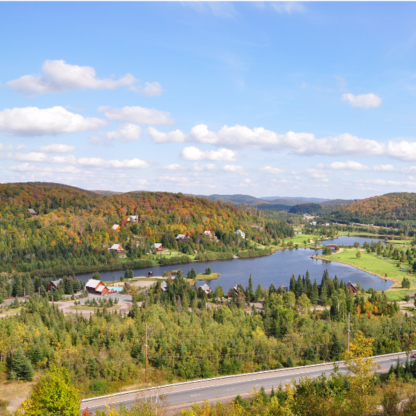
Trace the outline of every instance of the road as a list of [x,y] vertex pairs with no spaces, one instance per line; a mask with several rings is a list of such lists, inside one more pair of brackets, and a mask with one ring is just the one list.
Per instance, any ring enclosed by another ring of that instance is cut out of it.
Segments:
[[[325,374],[330,374],[333,370],[333,363],[316,366],[310,366],[291,369],[285,369],[228,377],[223,377],[186,383],[129,393],[112,395],[117,404],[122,404],[129,408],[134,404],[137,399],[159,400],[162,395],[165,399],[165,407],[173,411],[188,407],[197,402],[210,401],[214,402],[231,400],[238,395],[244,395],[250,393],[255,386],[259,390],[262,386],[267,390],[290,383],[292,379],[298,380],[306,375],[312,378]],[[379,365],[379,372],[387,371],[392,364],[396,364],[398,357],[404,364],[406,360],[405,352],[392,355],[373,358]],[[81,410],[87,408],[94,414],[98,408],[104,409],[105,403],[110,403],[110,398],[106,397],[83,401],[81,405]],[[339,364],[340,372],[346,373],[345,365]]]

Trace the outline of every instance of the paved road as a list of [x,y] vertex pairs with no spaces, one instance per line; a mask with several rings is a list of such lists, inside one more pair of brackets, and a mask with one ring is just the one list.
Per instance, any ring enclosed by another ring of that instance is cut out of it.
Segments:
[[[228,378],[221,378],[160,388],[155,390],[148,390],[138,393],[130,393],[112,397],[119,404],[124,404],[128,409],[132,406],[138,398],[142,399],[146,398],[150,400],[160,400],[160,396],[164,396],[166,401],[165,406],[172,410],[178,410],[182,408],[188,407],[196,402],[211,401],[225,401],[230,400],[239,394],[242,395],[250,393],[255,386],[259,390],[262,386],[267,390],[289,383],[293,379],[297,380],[307,375],[313,378],[323,374],[330,374],[333,370],[333,363],[314,367],[308,367],[293,369],[288,369],[259,373],[253,373],[246,375]],[[403,364],[406,360],[406,355],[403,353],[382,357],[374,358],[379,364],[379,372],[387,371],[391,365],[397,363],[398,356]],[[104,404],[110,402],[109,398],[97,399],[82,402],[81,411],[87,407],[94,415],[97,408],[104,408]],[[339,370],[344,373],[346,372],[344,365],[340,365]]]

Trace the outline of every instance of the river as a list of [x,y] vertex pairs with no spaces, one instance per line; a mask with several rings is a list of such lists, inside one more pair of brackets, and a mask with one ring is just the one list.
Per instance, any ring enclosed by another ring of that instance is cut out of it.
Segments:
[[[155,275],[161,275],[165,271],[182,269],[185,275],[193,268],[199,273],[203,273],[208,266],[214,271],[222,275],[216,280],[205,282],[199,280],[198,287],[205,283],[213,289],[220,284],[225,292],[237,284],[247,285],[251,273],[254,287],[260,284],[265,288],[269,287],[272,283],[277,289],[280,285],[288,286],[292,272],[297,279],[299,274],[304,275],[308,269],[312,280],[316,279],[320,283],[323,273],[327,268],[331,277],[337,276],[345,282],[360,283],[365,289],[386,290],[392,285],[392,281],[387,281],[369,273],[359,270],[351,266],[335,262],[329,262],[310,258],[317,253],[313,249],[293,249],[279,250],[271,255],[249,259],[241,259],[207,262],[198,262],[187,264],[163,266],[156,266],[134,270],[134,276],[145,276],[151,270]],[[111,271],[107,272],[100,272],[102,281],[118,280],[125,271]],[[85,282],[93,275],[89,273],[75,277]],[[353,245],[358,237],[342,237],[348,239],[348,245]],[[362,239],[368,242],[370,239]],[[332,241],[341,241],[337,239]]]

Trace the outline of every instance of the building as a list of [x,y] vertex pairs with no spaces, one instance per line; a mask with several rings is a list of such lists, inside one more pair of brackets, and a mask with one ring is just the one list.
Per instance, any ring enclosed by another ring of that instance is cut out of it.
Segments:
[[358,290],[357,285],[350,282],[349,282],[347,286],[347,289],[354,294],[357,294],[358,292]]
[[127,220],[127,222],[136,223],[138,223],[139,219],[138,221],[138,216],[137,216],[131,215],[133,216],[129,216]]
[[120,244],[113,244],[111,248],[108,248],[108,251],[115,251],[119,254],[124,253],[124,250]]
[[240,229],[236,231],[236,234],[239,234],[244,240],[245,238],[245,233],[241,230]]
[[237,297],[239,293],[239,290],[238,285],[237,285],[230,289],[230,291],[228,293],[228,297],[232,297],[234,293]]
[[57,290],[58,287],[62,280],[63,279],[58,279],[54,281],[51,281],[47,287],[47,290],[48,292]]
[[284,293],[289,292],[289,287],[286,287],[282,285],[280,285],[278,289],[276,291],[277,294],[281,294]]
[[37,212],[34,210],[30,208],[26,211],[32,215],[32,217],[34,217],[38,216]]
[[190,237],[184,234],[178,234],[176,237],[177,242],[179,240],[185,241],[186,242],[190,240]]
[[120,225],[116,224],[115,224],[110,228],[114,231],[120,231]]
[[208,296],[212,291],[210,287],[206,284],[205,284],[201,286],[198,290],[202,292],[202,291]]
[[166,293],[167,291],[167,282],[165,281],[163,281],[160,286],[162,291],[162,292]]
[[91,279],[86,283],[85,287],[88,292],[89,293],[99,295],[104,295],[108,293],[109,291],[106,285],[101,281],[93,279]]
[[162,243],[156,243],[154,244],[154,248],[156,252],[156,253],[160,253],[164,251],[164,248]]
[[208,230],[206,231],[204,231],[204,235],[210,238],[211,240],[213,237],[213,232]]
[[316,224],[316,221],[312,221],[308,224],[315,226],[316,226],[317,222]]
[[315,218],[315,216],[312,216],[308,214],[304,214],[303,217],[304,220],[311,220]]

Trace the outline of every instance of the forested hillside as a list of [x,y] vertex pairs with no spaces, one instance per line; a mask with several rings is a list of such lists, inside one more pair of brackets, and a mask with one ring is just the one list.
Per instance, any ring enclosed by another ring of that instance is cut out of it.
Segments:
[[[152,251],[154,243],[163,243],[165,248],[175,250],[182,254],[193,255],[196,249],[199,253],[212,252],[224,252],[235,253],[241,250],[252,249],[252,245],[258,242],[268,244],[271,240],[293,235],[293,228],[282,222],[270,220],[261,227],[254,224],[259,220],[248,208],[241,210],[229,204],[181,194],[141,192],[102,196],[97,193],[62,185],[40,183],[0,184],[0,272],[29,272],[32,276],[62,274],[69,270],[76,272],[139,267],[149,265],[148,254]],[[116,243],[121,244],[125,252],[122,257],[107,249]],[[176,234],[185,234],[190,237],[189,241],[175,241]],[[241,228],[247,236],[244,240],[234,232]],[[214,238],[208,238],[203,231],[212,231]],[[130,215],[137,216],[137,222],[128,221]],[[33,217],[27,210],[32,208],[38,215]],[[112,227],[116,224],[121,226],[116,230]]]

